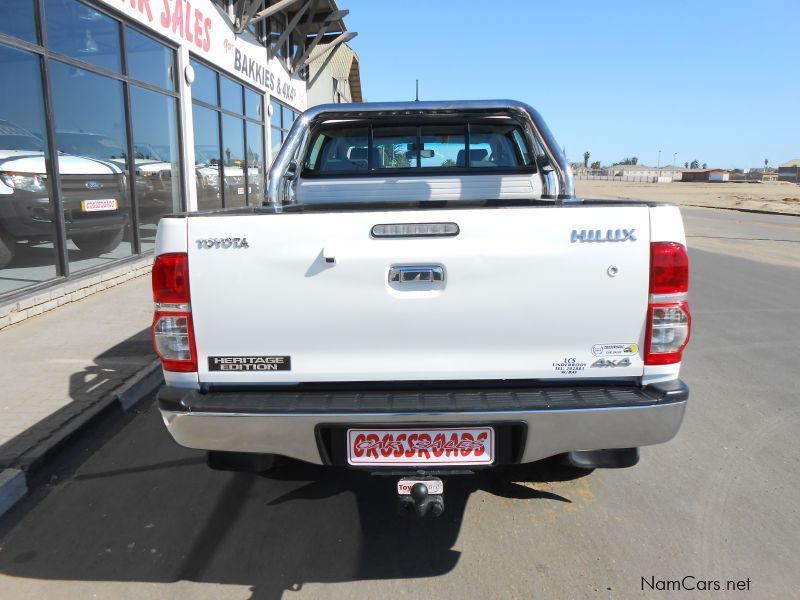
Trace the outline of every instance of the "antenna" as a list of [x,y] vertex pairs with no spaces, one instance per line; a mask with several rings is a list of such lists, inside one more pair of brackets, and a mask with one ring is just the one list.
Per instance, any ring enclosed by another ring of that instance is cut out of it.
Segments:
[[416,96],[415,101],[419,101],[419,81],[417,78],[416,83]]

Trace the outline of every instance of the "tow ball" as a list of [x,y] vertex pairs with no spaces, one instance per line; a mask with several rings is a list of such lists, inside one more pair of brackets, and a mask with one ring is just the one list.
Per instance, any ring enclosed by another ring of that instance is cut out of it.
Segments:
[[442,480],[436,477],[427,476],[401,478],[398,482],[397,488],[398,498],[398,511],[401,515],[421,517],[429,516],[437,517],[444,513],[444,503],[443,494],[444,488]]

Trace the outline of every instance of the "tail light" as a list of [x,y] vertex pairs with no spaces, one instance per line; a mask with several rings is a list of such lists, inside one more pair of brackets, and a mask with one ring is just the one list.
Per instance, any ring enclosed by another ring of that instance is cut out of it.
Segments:
[[152,270],[152,282],[155,311],[152,329],[154,347],[162,362],[163,368],[168,371],[187,372],[197,372],[197,365],[190,299],[188,272],[188,257],[186,253],[162,254],[155,259]]
[[691,317],[687,300],[689,272],[688,255],[684,246],[673,242],[653,242],[651,246],[650,281],[644,359],[645,365],[659,365],[679,363],[682,358],[682,353],[690,338]]

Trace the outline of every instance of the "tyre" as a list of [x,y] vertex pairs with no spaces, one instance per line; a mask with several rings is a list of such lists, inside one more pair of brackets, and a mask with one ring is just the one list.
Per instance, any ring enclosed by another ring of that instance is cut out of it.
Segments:
[[106,231],[89,234],[71,236],[72,241],[81,251],[96,255],[110,252],[117,248],[123,239],[124,231],[124,227],[117,230]]
[[0,269],[7,267],[11,263],[14,258],[16,250],[16,240],[10,235],[0,230]]

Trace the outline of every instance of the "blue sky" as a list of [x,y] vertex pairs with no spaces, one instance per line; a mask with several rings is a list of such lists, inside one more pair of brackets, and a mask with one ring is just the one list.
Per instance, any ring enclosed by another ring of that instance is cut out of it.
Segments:
[[581,161],[585,150],[606,165],[628,156],[638,156],[640,164],[656,164],[661,149],[661,165],[671,163],[675,152],[678,164],[697,159],[714,167],[761,167],[766,157],[772,166],[800,156],[800,5],[797,0],[756,2],[689,1],[669,2],[550,2],[531,0],[405,0],[391,3],[383,0],[339,0],[339,6],[350,10],[346,25],[360,34],[350,43],[360,55],[363,92],[368,101],[413,100],[415,79],[419,78],[421,100],[493,98],[511,98],[526,101],[540,110],[572,162]]

